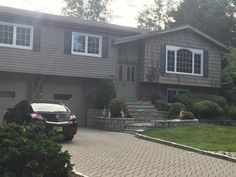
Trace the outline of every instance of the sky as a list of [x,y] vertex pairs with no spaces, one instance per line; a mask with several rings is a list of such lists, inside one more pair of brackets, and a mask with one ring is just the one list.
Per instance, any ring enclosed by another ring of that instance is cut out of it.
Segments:
[[[111,4],[110,7],[112,11],[112,19],[111,23],[117,24],[119,25],[135,27],[137,26],[136,19],[138,12],[142,10],[145,6],[146,5],[150,5],[154,4],[154,0],[111,0]],[[7,6],[17,8],[30,10],[44,12],[59,15],[64,4],[64,0],[0,0],[0,5],[3,6]]]

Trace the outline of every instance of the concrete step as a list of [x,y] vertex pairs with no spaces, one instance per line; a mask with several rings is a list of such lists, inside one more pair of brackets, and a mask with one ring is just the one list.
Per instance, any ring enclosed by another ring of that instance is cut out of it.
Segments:
[[124,131],[124,132],[129,133],[143,132],[144,131],[153,127],[151,124],[152,123],[145,122],[143,123],[137,123],[128,125]]
[[129,105],[152,105],[151,102],[145,101],[127,101],[126,104]]

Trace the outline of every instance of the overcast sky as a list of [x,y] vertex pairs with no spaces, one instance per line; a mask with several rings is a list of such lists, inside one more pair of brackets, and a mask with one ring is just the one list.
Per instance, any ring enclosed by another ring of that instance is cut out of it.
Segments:
[[[154,0],[111,0],[112,18],[113,18],[112,23],[127,26],[137,27],[136,21],[136,18],[139,11],[146,5],[150,5],[154,3]],[[49,13],[55,14],[59,14],[61,13],[61,9],[63,6],[63,0],[0,0],[0,5],[4,6],[8,6],[18,8],[31,10]]]

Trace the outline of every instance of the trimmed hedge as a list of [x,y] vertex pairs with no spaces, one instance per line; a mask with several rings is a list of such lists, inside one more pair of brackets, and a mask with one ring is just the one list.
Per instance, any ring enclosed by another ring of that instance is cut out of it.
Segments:
[[128,110],[127,105],[123,99],[121,98],[114,98],[114,100],[113,98],[109,104],[109,109],[111,112],[111,116],[114,117],[121,117],[121,111],[124,111],[125,114],[128,114]]
[[224,112],[224,111],[217,103],[207,100],[203,101],[202,101],[195,103],[193,107],[194,107],[195,113],[196,116],[201,119],[214,119],[221,118]]
[[157,100],[155,103],[155,108],[156,108],[160,111],[168,111],[169,110],[169,106],[165,101],[161,100]]
[[151,102],[154,106],[156,102],[158,100],[163,100],[163,97],[159,91],[156,91],[156,92],[152,94],[151,98]]
[[68,177],[72,170],[72,165],[70,162],[70,154],[66,151],[62,153],[61,146],[56,143],[58,139],[55,133],[45,134],[42,127],[38,125],[34,124],[25,126],[21,126],[16,124],[10,124],[0,128],[0,171],[1,177],[54,177],[52,176],[61,177]]
[[186,110],[186,106],[182,103],[178,102],[176,102],[172,104],[171,105],[169,109],[169,117],[172,118],[179,118],[180,111],[182,110]]
[[193,113],[188,111],[185,111],[183,115],[183,119],[186,120],[191,119],[195,119],[195,117]]
[[228,118],[236,120],[236,106],[234,105],[230,105],[232,106],[229,106],[228,110],[227,115]]
[[194,111],[193,107],[194,103],[201,101],[208,100],[216,103],[222,107],[223,108],[225,108],[227,106],[227,102],[226,98],[221,96],[209,94],[199,93],[186,93],[188,94],[183,94],[175,95],[173,99],[176,102],[180,102],[186,105],[189,111]]

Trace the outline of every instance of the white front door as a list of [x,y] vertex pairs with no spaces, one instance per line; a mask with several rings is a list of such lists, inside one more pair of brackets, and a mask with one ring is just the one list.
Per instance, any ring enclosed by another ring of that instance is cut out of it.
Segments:
[[133,100],[137,98],[137,69],[136,65],[126,64],[119,64],[118,73],[118,79],[116,87],[117,87],[117,95],[120,97],[122,97],[127,100]]

